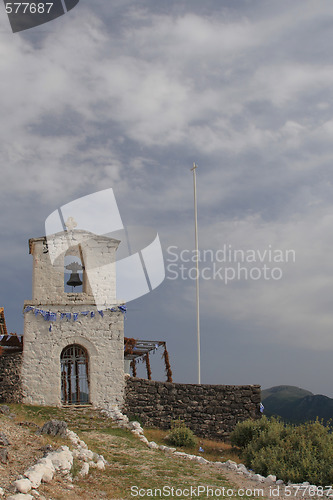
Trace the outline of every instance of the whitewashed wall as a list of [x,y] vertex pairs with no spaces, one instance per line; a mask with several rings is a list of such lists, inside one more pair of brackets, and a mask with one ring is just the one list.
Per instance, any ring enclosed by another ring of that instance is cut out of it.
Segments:
[[[27,403],[53,405],[61,405],[61,375],[60,356],[63,349],[70,344],[79,344],[87,349],[89,358],[89,382],[90,402],[97,407],[110,407],[123,404],[124,384],[124,317],[120,311],[103,310],[103,318],[96,309],[103,309],[103,300],[96,304],[89,277],[89,270],[93,270],[94,286],[100,300],[104,295],[106,305],[116,304],[115,252],[119,241],[78,231],[76,235],[74,230],[71,237],[71,255],[75,249],[74,242],[79,243],[87,273],[85,292],[66,294],[64,290],[64,257],[68,248],[68,233],[60,233],[54,236],[54,244],[57,249],[56,258],[51,262],[50,253],[42,253],[45,246],[45,237],[29,240],[29,247],[33,257],[33,299],[25,302],[24,307],[30,306],[57,313],[57,321],[52,322],[52,330],[48,331],[51,323],[45,320],[39,313],[36,317],[33,311],[24,313],[24,346],[22,372],[23,399]],[[61,312],[79,313],[86,310],[95,311],[95,317],[79,315],[77,321],[59,318]]]

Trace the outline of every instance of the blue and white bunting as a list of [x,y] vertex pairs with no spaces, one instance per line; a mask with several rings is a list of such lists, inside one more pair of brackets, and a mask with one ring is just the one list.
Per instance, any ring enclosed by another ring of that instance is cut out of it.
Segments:
[[[41,315],[45,321],[53,322],[57,322],[58,316],[62,320],[67,319],[65,320],[69,321],[73,320],[74,322],[78,320],[80,315],[85,316],[92,318],[96,317],[96,310],[70,313],[71,312],[57,312],[47,311],[42,309],[31,306],[26,306],[23,313],[33,312],[35,316]],[[112,312],[120,312],[125,315],[127,309],[125,305],[121,305],[108,308],[106,309]],[[101,310],[97,310],[99,314],[103,319],[105,311]],[[52,330],[52,323],[49,328],[50,333]]]

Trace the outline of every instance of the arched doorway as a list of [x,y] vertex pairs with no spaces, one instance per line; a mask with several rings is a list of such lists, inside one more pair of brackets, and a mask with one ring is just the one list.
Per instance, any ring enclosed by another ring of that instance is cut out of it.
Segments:
[[62,403],[67,404],[85,404],[89,403],[89,366],[88,353],[86,349],[80,345],[76,344],[72,344],[64,348],[61,354],[61,395]]

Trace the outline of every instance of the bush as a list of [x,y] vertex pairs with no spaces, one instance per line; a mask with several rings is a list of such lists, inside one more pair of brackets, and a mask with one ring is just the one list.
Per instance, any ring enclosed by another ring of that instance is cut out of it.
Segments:
[[233,432],[231,433],[230,438],[231,444],[240,448],[243,449],[254,439],[258,438],[263,431],[269,427],[270,423],[266,416],[264,416],[258,420],[246,420],[237,424]]
[[168,442],[174,446],[185,447],[192,447],[197,445],[197,439],[192,431],[186,426],[184,421],[180,420],[175,420],[171,422],[171,430],[167,437]]
[[260,450],[268,448],[278,448],[281,444],[286,436],[288,435],[290,426],[286,425],[278,419],[276,418],[267,419],[265,416],[265,421],[262,426],[258,426],[258,433],[248,444],[244,449],[243,454],[246,463],[250,466],[253,462],[256,455]]
[[262,475],[273,474],[286,482],[300,483],[306,481],[312,484],[323,485],[332,484],[333,478],[333,436],[331,427],[318,421],[310,422],[297,426],[289,424],[284,424],[278,420],[273,418],[264,420],[261,430],[257,422],[247,421],[237,425],[235,429],[234,442],[242,444],[242,457],[246,465]]

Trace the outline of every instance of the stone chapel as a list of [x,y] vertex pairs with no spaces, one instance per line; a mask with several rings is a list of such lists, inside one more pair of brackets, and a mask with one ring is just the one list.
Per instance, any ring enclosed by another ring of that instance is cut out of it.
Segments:
[[32,299],[24,302],[24,351],[22,367],[22,379],[23,399],[25,403],[48,405],[81,404],[90,403],[97,407],[110,408],[123,403],[124,391],[124,323],[123,304],[116,301],[116,273],[115,269],[116,253],[119,241],[108,237],[96,235],[85,231],[72,229],[46,237],[29,239],[29,251],[33,258],[33,276]]
[[[256,419],[261,417],[261,394],[260,385],[213,385],[173,383],[166,342],[124,337],[124,302],[117,300],[116,287],[116,251],[121,241],[76,229],[74,223],[68,220],[65,225],[68,229],[58,233],[29,240],[29,251],[33,258],[32,299],[24,302],[24,335],[8,334],[5,321],[4,310],[0,307],[0,402],[19,403],[58,406],[90,404],[97,408],[111,409],[120,408],[129,418],[139,416],[143,424],[168,429],[174,419],[182,418],[198,436],[219,439],[228,437],[238,422],[251,418]],[[150,354],[160,348],[164,349],[163,355],[167,380],[163,382],[151,380]],[[148,379],[137,377],[136,362],[145,361]],[[125,373],[124,364],[127,372],[132,369],[132,377]]]

